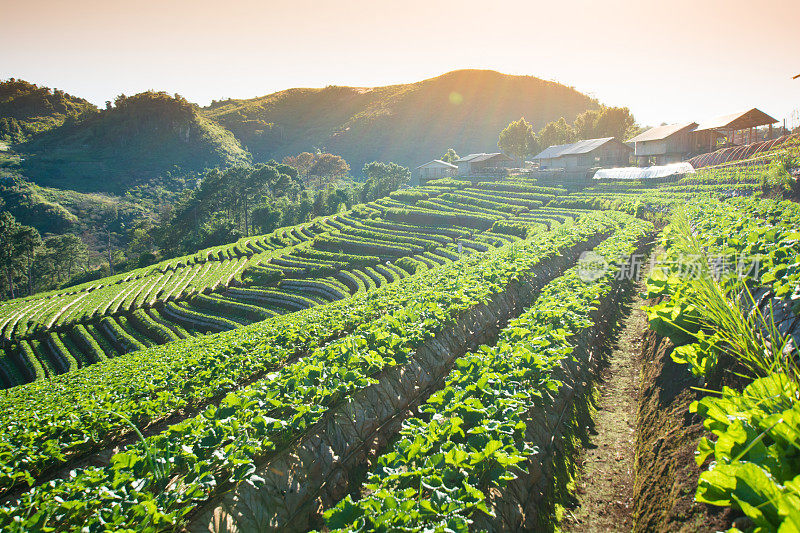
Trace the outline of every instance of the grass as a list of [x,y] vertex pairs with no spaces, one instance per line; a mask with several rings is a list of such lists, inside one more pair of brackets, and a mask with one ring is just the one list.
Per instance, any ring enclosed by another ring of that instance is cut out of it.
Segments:
[[[678,210],[671,222],[675,231],[675,248],[686,256],[700,258],[697,276],[688,282],[685,293],[686,301],[702,311],[699,325],[704,329],[712,331],[729,353],[751,373],[751,377],[764,377],[776,373],[783,373],[800,385],[800,370],[786,352],[788,339],[778,331],[772,312],[768,318],[759,310],[747,285],[741,280],[718,280],[712,273],[709,266],[711,259],[694,234],[689,218],[683,210]],[[743,309],[754,309],[753,313],[744,314]],[[732,298],[736,293],[740,296]]]

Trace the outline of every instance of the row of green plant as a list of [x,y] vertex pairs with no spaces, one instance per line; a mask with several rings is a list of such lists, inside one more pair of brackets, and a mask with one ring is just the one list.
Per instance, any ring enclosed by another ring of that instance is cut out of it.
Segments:
[[[691,406],[691,410],[700,414],[710,435],[699,440],[696,464],[706,467],[700,476],[696,496],[697,501],[735,509],[750,519],[742,528],[755,531],[800,531],[800,372],[796,339],[778,322],[785,311],[754,301],[754,294],[767,288],[767,296],[793,304],[796,315],[800,296],[800,237],[796,204],[751,198],[739,198],[724,202],[709,199],[693,202],[676,213],[662,240],[666,251],[663,269],[655,271],[648,281],[648,295],[663,300],[647,309],[651,327],[674,342],[673,360],[686,365],[705,382],[705,396]],[[684,267],[691,260],[691,273]]]
[[582,266],[574,267],[544,287],[531,307],[502,331],[496,344],[458,358],[442,389],[432,394],[419,410],[419,416],[406,419],[394,447],[378,459],[377,465],[360,490],[361,497],[355,500],[349,495],[335,507],[325,512],[326,525],[333,531],[468,531],[476,514],[494,515],[488,495],[491,490],[503,492],[511,481],[524,471],[526,462],[541,452],[529,438],[530,411],[547,409],[548,394],[557,391],[563,384],[553,377],[554,370],[579,347],[573,342],[579,332],[593,327],[592,314],[599,302],[612,291],[621,258],[636,251],[637,243],[653,225],[628,218],[621,229],[594,249],[595,254],[609,262],[609,268],[599,277],[590,281],[582,279]]
[[[317,310],[275,322],[275,329],[270,328],[256,335],[251,327],[232,337],[241,340],[265,338],[274,346],[249,353],[243,347],[235,356],[225,357],[213,349],[231,340],[225,335],[218,340],[190,339],[182,345],[175,345],[126,356],[117,361],[107,361],[104,366],[55,379],[48,384],[36,383],[3,393],[1,402],[8,417],[3,436],[4,451],[12,455],[3,455],[4,475],[0,477],[0,486],[5,488],[23,479],[30,481],[47,468],[72,456],[105,443],[108,437],[121,429],[118,421],[101,421],[88,399],[95,397],[108,409],[123,413],[139,424],[158,419],[179,408],[233,387],[250,376],[312,346],[316,338],[330,338],[376,312],[373,306],[384,300],[387,307],[394,301],[392,289],[385,287],[367,303],[360,296],[352,308],[334,306],[329,316]],[[292,311],[312,306],[317,302],[280,291],[237,288],[230,291],[238,299],[259,305],[275,305]],[[184,368],[183,364],[216,367],[221,386],[217,389],[209,382],[211,375],[204,371],[195,376]],[[399,279],[407,274],[393,265],[385,265]],[[112,356],[120,349],[105,344],[104,352]],[[102,343],[103,337],[94,326],[90,326],[95,334],[95,340]],[[179,334],[184,329],[172,323],[168,326]],[[35,424],[26,423],[32,413],[40,413],[34,416]],[[164,322],[163,311],[149,310],[150,314],[157,313]],[[313,317],[311,328],[306,317]]]
[[[292,322],[270,321],[229,333],[137,353],[148,360],[147,371],[153,371],[155,357],[167,347],[182,353],[189,347],[192,355],[225,353],[221,360],[230,365],[242,348],[242,338],[257,334],[263,342],[247,344],[249,360],[262,368],[268,364],[273,370],[266,377],[228,396],[195,416],[130,446],[113,456],[108,467],[78,469],[69,478],[38,486],[0,510],[0,526],[5,528],[38,529],[57,526],[62,530],[109,528],[161,529],[182,523],[187,513],[228,484],[248,480],[255,470],[254,462],[291,441],[352,392],[373,383],[375,374],[387,366],[402,363],[418,345],[462,312],[498,292],[529,269],[600,232],[606,232],[617,225],[609,217],[590,216],[570,230],[539,234],[522,245],[507,247],[432,270],[339,305],[323,306],[292,316]],[[173,397],[188,390],[185,385],[176,392],[174,385],[156,395],[151,389],[124,413],[96,401],[98,394],[81,394],[79,398],[93,398],[91,406],[70,405],[69,416],[81,414],[117,431],[129,421],[141,426],[141,418],[131,416],[145,404],[167,400],[174,407],[187,401],[175,401]],[[182,376],[199,386],[225,390],[224,365],[209,361],[183,369]],[[315,340],[322,338],[334,315],[352,321],[356,310],[358,325],[348,336],[312,350],[309,334],[316,333]],[[307,343],[306,356],[284,366],[275,366],[277,356],[286,361],[288,354],[276,350],[286,338],[288,326]],[[13,449],[22,439],[4,439],[6,473],[24,475],[27,464],[13,459],[31,460],[34,450]],[[264,332],[275,332],[277,323],[281,325],[279,336],[264,344]],[[150,388],[153,381],[138,376],[137,381]],[[197,349],[200,343],[214,346],[210,352]],[[9,417],[18,430],[23,417]],[[79,388],[73,383],[68,392],[74,397]],[[52,424],[40,431],[54,432]],[[110,410],[122,415],[117,422]],[[108,368],[96,364],[90,370]],[[207,383],[196,378],[204,373]],[[58,402],[46,413],[57,410]]]

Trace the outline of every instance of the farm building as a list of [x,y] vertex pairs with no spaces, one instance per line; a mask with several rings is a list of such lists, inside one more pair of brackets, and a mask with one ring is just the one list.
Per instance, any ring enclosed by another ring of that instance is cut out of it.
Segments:
[[[758,109],[754,108],[747,111],[735,113],[711,119],[700,124],[695,122],[671,124],[652,128],[629,140],[627,142],[634,145],[634,155],[638,165],[654,164],[663,165],[684,160],[693,155],[717,150],[720,138],[723,138],[723,146],[747,144],[774,138],[772,126],[776,120]],[[759,127],[768,126],[767,131],[759,131]]]
[[501,173],[502,170],[512,168],[514,163],[514,159],[502,153],[475,153],[462,157],[455,161],[458,169],[457,174],[460,176],[472,176],[491,175]]
[[[777,123],[777,120],[756,108],[714,118],[699,124],[694,131],[695,135],[705,132],[715,132],[724,136],[726,146],[748,144],[771,139],[773,138],[773,124]],[[708,151],[712,151],[716,148],[716,144],[708,146]],[[766,131],[761,131],[757,129],[767,125]]]
[[627,165],[632,149],[613,137],[584,140],[568,144],[550,146],[532,159],[539,163],[540,169],[563,169],[567,171],[586,171],[591,168]]
[[684,160],[688,154],[704,151],[715,143],[717,138],[720,134],[713,130],[700,132],[696,131],[697,123],[691,122],[665,125],[650,129],[626,141],[634,146],[634,154],[637,164],[644,165],[651,163],[658,165],[666,165]]
[[412,177],[412,185],[424,185],[427,181],[448,177],[455,176],[458,169],[456,165],[440,160],[433,160],[415,168],[414,174]]

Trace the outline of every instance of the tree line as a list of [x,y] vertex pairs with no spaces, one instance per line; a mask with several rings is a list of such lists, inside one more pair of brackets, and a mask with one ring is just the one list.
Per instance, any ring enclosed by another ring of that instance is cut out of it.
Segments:
[[50,235],[43,238],[35,227],[20,224],[9,211],[0,211],[0,270],[2,274],[0,281],[0,295],[5,299],[30,295],[40,290],[51,288],[68,281],[79,271],[85,272],[89,270],[87,246],[78,236],[70,233],[62,235]]
[[587,110],[577,116],[573,123],[569,124],[564,117],[548,123],[536,133],[533,128],[523,117],[509,124],[499,135],[498,146],[502,151],[517,158],[521,167],[526,157],[537,154],[550,146],[570,143],[587,139],[613,137],[623,142],[639,132],[633,116],[627,107],[604,107]]

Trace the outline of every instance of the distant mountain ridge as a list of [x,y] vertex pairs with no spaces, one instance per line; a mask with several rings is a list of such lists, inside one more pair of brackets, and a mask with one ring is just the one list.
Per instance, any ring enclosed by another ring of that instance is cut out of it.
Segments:
[[[108,109],[98,110],[89,103],[57,91],[51,94],[68,103],[75,112],[67,115],[52,106],[50,115],[45,114],[44,126],[13,146],[23,156],[22,173],[43,185],[87,191],[123,192],[133,185],[170,172],[200,171],[210,167],[266,161],[317,149],[344,156],[357,176],[366,161],[392,161],[411,168],[442,155],[451,146],[459,153],[495,151],[499,132],[512,121],[524,116],[537,129],[563,116],[569,123],[583,111],[600,107],[598,101],[569,87],[530,76],[508,75],[488,70],[459,70],[418,82],[371,88],[330,86],[322,89],[293,88],[256,98],[215,102],[203,109],[176,95],[150,91],[129,97],[119,96]],[[9,102],[5,108],[0,103],[0,123],[20,113],[22,106]]]
[[460,153],[495,150],[499,132],[509,123],[523,116],[537,129],[563,116],[569,123],[584,110],[600,107],[597,101],[569,87],[530,76],[509,75],[487,70],[459,70],[415,83],[369,88],[331,86],[323,89],[291,89],[252,99],[216,102],[202,110],[204,114],[230,130],[256,159],[277,158],[318,147],[341,155],[350,162],[353,169],[359,169],[363,163],[374,160],[394,161],[407,166],[415,166],[439,156],[452,146]]

